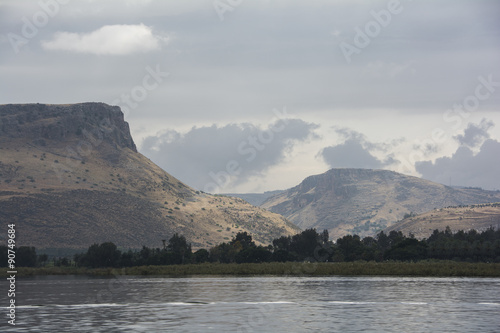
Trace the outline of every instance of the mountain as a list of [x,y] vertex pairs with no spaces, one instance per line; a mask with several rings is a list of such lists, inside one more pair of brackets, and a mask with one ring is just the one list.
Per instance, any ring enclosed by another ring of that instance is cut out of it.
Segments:
[[349,234],[355,233],[361,236],[373,235],[378,231],[390,226],[411,212],[420,213],[443,207],[494,202],[500,201],[500,192],[486,191],[479,189],[461,189],[453,188],[415,177],[403,175],[392,171],[363,169],[332,169],[322,174],[308,177],[298,185],[281,193],[267,199],[261,206],[273,212],[281,214],[301,228],[315,228],[319,230],[328,229],[333,239]]
[[487,204],[483,204],[464,206],[454,206],[437,209],[421,214],[409,216],[397,223],[386,229],[385,232],[388,233],[393,230],[400,231],[406,235],[412,234],[419,239],[427,238],[437,229],[442,231],[449,227],[452,232],[456,232],[462,230],[466,231],[472,229],[480,232],[492,227],[496,229],[500,229],[500,203],[491,203]]
[[237,197],[242,199],[255,206],[259,206],[263,204],[267,199],[275,195],[279,194],[283,192],[283,190],[276,190],[274,191],[267,191],[263,193],[233,193],[223,194],[225,195],[233,197]]
[[[238,231],[248,231],[258,244],[268,244],[276,237],[295,234],[300,230],[281,216],[251,205],[240,199],[206,194],[190,188],[163,170],[137,151],[128,127],[119,108],[101,103],[82,103],[67,105],[21,104],[0,105],[0,221],[6,231],[6,225],[12,223],[16,224],[16,244],[34,246],[38,248],[87,248],[90,244],[111,241],[122,247],[138,248],[143,245],[161,248],[163,239],[168,240],[175,232],[184,235],[194,248],[207,247],[231,239]],[[6,241],[7,233],[0,233],[0,243]]]

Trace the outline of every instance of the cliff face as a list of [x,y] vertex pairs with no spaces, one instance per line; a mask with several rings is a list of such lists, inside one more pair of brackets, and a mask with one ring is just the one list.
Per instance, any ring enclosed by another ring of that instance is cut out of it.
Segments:
[[309,177],[295,187],[267,199],[261,206],[273,212],[281,214],[302,228],[328,229],[333,238],[354,233],[364,236],[373,235],[378,231],[390,226],[411,212],[421,213],[442,207],[469,204],[474,204],[500,201],[500,193],[496,192],[473,189],[456,189],[415,177],[407,176],[392,171],[363,169],[332,169],[322,174]]
[[100,140],[117,147],[128,148],[137,153],[136,147],[130,133],[128,123],[124,122],[124,117],[119,107],[107,105],[103,103],[79,103],[81,104],[61,105],[31,104],[16,104],[0,105],[0,136],[11,138],[22,138],[30,140],[33,145],[47,145],[47,140],[67,144],[77,140]]
[[[194,248],[207,247],[231,239],[238,231],[248,231],[259,244],[268,244],[275,238],[296,233],[300,230],[281,216],[250,205],[239,199],[208,195],[194,190],[167,173],[137,151],[122,113],[119,108],[100,103],[84,103],[71,105],[44,105],[40,104],[0,105],[0,225],[16,223],[16,243],[41,248],[85,248],[94,243],[112,241],[119,246],[137,248],[143,245],[158,247],[162,245],[162,239],[169,239],[175,232],[184,235]],[[0,244],[6,240],[6,234],[0,234]]]

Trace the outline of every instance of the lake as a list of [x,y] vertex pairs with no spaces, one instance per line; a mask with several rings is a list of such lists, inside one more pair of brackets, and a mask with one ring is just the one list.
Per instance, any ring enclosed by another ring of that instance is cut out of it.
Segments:
[[[192,277],[180,278],[117,276],[110,278],[79,276],[48,276],[31,278],[18,278],[16,289],[16,327],[8,326],[4,315],[0,329],[5,332],[371,332],[498,332],[500,328],[500,279],[488,278],[425,278],[403,277]],[[7,314],[7,285],[2,282],[2,309]]]

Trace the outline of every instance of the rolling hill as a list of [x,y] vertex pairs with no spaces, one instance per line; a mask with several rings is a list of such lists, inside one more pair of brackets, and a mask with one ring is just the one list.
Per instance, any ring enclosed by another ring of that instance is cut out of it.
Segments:
[[354,233],[363,236],[373,235],[378,231],[389,227],[409,213],[422,213],[438,208],[453,206],[496,202],[500,201],[500,191],[486,191],[479,189],[461,189],[453,188],[415,177],[403,175],[392,171],[363,169],[332,169],[322,174],[308,177],[298,185],[279,194],[270,197],[260,206],[271,211],[282,215],[303,229],[308,228],[315,228],[319,230],[328,229],[332,239]]
[[[206,194],[192,189],[170,175],[137,151],[128,127],[119,108],[101,103],[83,103],[67,105],[21,104],[0,105],[0,221],[6,231],[6,225],[12,223],[16,224],[16,241],[18,246],[27,245],[39,248],[63,248],[82,249],[94,243],[111,241],[121,247],[138,248],[142,245],[160,247],[163,239],[169,239],[175,232],[184,235],[194,248],[207,247],[230,239],[239,231],[248,231],[258,244],[269,244],[274,238],[299,232],[298,228],[279,215],[251,205],[241,199]],[[5,242],[7,233],[0,235],[0,242]]]
[[431,211],[413,216],[409,216],[401,221],[384,230],[388,233],[393,230],[400,231],[406,235],[412,234],[419,239],[427,238],[437,229],[443,232],[448,226],[453,233],[462,230],[467,231],[471,229],[481,232],[493,226],[496,229],[500,229],[500,203],[491,203],[489,204],[483,204],[463,206],[454,206],[431,210]]

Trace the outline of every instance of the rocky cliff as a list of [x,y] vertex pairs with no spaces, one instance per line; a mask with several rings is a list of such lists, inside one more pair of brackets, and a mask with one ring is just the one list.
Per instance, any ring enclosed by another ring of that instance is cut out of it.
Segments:
[[107,105],[103,103],[80,103],[82,104],[62,105],[30,104],[10,104],[0,106],[0,136],[4,137],[31,140],[31,144],[42,146],[47,144],[46,140],[50,140],[51,144],[60,143],[66,145],[70,144],[75,140],[95,141],[100,140],[121,148],[128,148],[137,153],[136,147],[130,133],[128,123],[124,121],[124,117],[119,107]]

